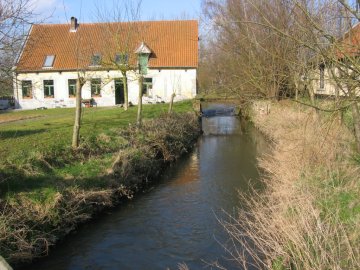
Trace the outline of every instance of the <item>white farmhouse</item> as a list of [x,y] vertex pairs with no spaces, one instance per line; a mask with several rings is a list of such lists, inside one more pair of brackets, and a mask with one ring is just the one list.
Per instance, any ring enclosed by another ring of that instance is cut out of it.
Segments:
[[41,107],[53,108],[58,107],[75,107],[76,79],[80,76],[85,77],[86,81],[82,91],[82,98],[91,100],[98,106],[112,106],[124,103],[124,89],[121,69],[125,68],[128,86],[129,100],[134,104],[138,103],[138,86],[139,62],[144,70],[143,99],[144,103],[165,102],[169,101],[173,93],[176,93],[175,100],[191,99],[196,95],[197,87],[198,45],[198,22],[193,20],[101,23],[89,23],[79,24],[73,16],[70,24],[45,24],[33,25],[18,61],[14,69],[14,93],[17,108],[30,109]]
[[[332,53],[327,57],[327,61],[323,61],[318,65],[318,69],[313,72],[312,76],[312,86],[316,95],[321,96],[333,96],[338,95],[341,97],[346,97],[354,95],[360,96],[359,69],[360,43],[360,23],[357,23],[339,39],[333,47],[328,50]],[[349,88],[348,90],[348,85],[354,85],[353,94]],[[339,66],[342,66],[342,72],[339,71]],[[334,65],[328,60],[331,59],[333,63],[338,63]],[[339,64],[343,62],[343,65]]]

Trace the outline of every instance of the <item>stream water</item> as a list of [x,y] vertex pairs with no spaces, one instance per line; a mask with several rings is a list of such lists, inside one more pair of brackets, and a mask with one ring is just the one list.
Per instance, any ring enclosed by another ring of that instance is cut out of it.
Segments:
[[74,270],[87,269],[178,269],[178,263],[186,263],[190,269],[214,269],[205,267],[217,261],[229,269],[233,269],[237,267],[223,247],[230,241],[219,221],[227,217],[225,212],[235,215],[237,207],[242,207],[237,192],[248,192],[250,182],[252,186],[259,187],[259,177],[256,158],[267,149],[265,140],[261,134],[249,124],[235,117],[217,116],[202,119],[204,134],[198,141],[194,151],[166,170],[159,183],[149,190],[130,201],[102,215],[97,219],[81,227],[80,231],[68,237],[53,250],[49,256],[25,268],[30,269]]

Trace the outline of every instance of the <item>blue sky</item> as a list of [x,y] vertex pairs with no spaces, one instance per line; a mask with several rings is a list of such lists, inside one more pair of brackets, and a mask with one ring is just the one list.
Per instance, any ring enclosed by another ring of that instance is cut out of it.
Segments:
[[[64,23],[69,22],[69,18],[73,16],[77,17],[81,22],[94,22],[98,21],[98,12],[96,11],[96,7],[102,7],[106,6],[111,9],[114,2],[118,4],[118,5],[124,2],[123,0],[32,0],[34,8],[39,17],[50,23]],[[141,0],[141,9],[140,18],[141,20],[166,19],[198,19],[201,10],[200,6],[201,0]],[[135,5],[139,2],[136,0],[124,0]]]

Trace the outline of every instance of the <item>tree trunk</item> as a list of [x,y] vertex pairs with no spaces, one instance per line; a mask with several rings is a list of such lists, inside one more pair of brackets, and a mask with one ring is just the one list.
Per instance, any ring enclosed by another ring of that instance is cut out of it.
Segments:
[[[336,109],[340,107],[340,100],[339,93],[339,89],[337,86],[335,89],[335,107]],[[339,110],[338,112],[339,124],[342,125],[343,123],[343,110]]]
[[79,147],[80,137],[81,117],[81,109],[82,111],[81,104],[81,94],[83,83],[83,82],[82,78],[78,78],[76,81],[76,100],[75,119],[73,131],[72,144],[72,148],[74,148],[75,149]]
[[315,97],[313,89],[314,88],[309,86],[308,88],[309,98],[310,96],[311,105],[315,106]]
[[138,104],[137,121],[137,126],[139,127],[141,126],[142,118],[142,93],[143,81],[143,77],[144,76],[140,75],[139,80],[139,89]]
[[124,91],[124,110],[127,111],[128,109],[129,102],[128,101],[128,89],[127,76],[126,71],[121,71],[123,78],[122,76]]
[[294,81],[294,83],[293,81],[295,88],[295,99],[297,102],[298,98],[300,84],[298,79],[296,78],[299,78],[299,75],[295,74],[293,75]]
[[315,95],[314,93],[313,86],[308,85],[308,91],[310,98],[311,105],[314,107],[315,113],[315,117],[317,117],[319,112],[317,108],[316,109],[315,99]]
[[356,142],[357,148],[357,152],[360,153],[360,116],[358,103],[355,101],[354,101],[351,106],[351,108],[353,119],[355,135]]
[[171,114],[173,109],[173,105],[174,99],[176,95],[174,92],[171,96],[171,99],[170,100],[168,113]]

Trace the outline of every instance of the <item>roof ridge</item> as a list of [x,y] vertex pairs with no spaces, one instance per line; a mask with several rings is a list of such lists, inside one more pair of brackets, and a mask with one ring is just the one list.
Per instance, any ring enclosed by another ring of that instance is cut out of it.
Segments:
[[[134,23],[160,23],[167,22],[165,23],[180,22],[197,22],[200,20],[194,19],[185,19],[183,20],[149,20],[133,21],[129,21],[109,22],[80,22],[77,24],[82,25],[90,25],[109,24],[115,24],[119,23],[123,24]],[[71,24],[69,23],[45,23],[43,24],[35,24],[33,25],[42,26],[68,26]]]
[[[88,68],[89,63],[94,52],[99,52],[110,56],[115,55],[115,52],[127,48],[135,49],[141,41],[145,42],[153,53],[150,58],[149,63],[150,67],[198,67],[198,20],[160,20],[158,21],[139,21],[121,22],[79,23],[79,35],[70,31],[70,24],[41,24],[33,25],[34,28],[29,37],[32,42],[28,45],[24,46],[22,54],[17,67],[19,71],[26,71],[43,70],[43,66],[44,55],[57,54],[53,70],[66,70],[80,68]],[[119,37],[115,32],[112,38],[112,31],[103,31],[106,27],[113,28],[117,31],[122,31],[132,27],[139,28],[140,32],[144,28],[141,34],[136,33]],[[81,48],[80,52],[77,48]]]

